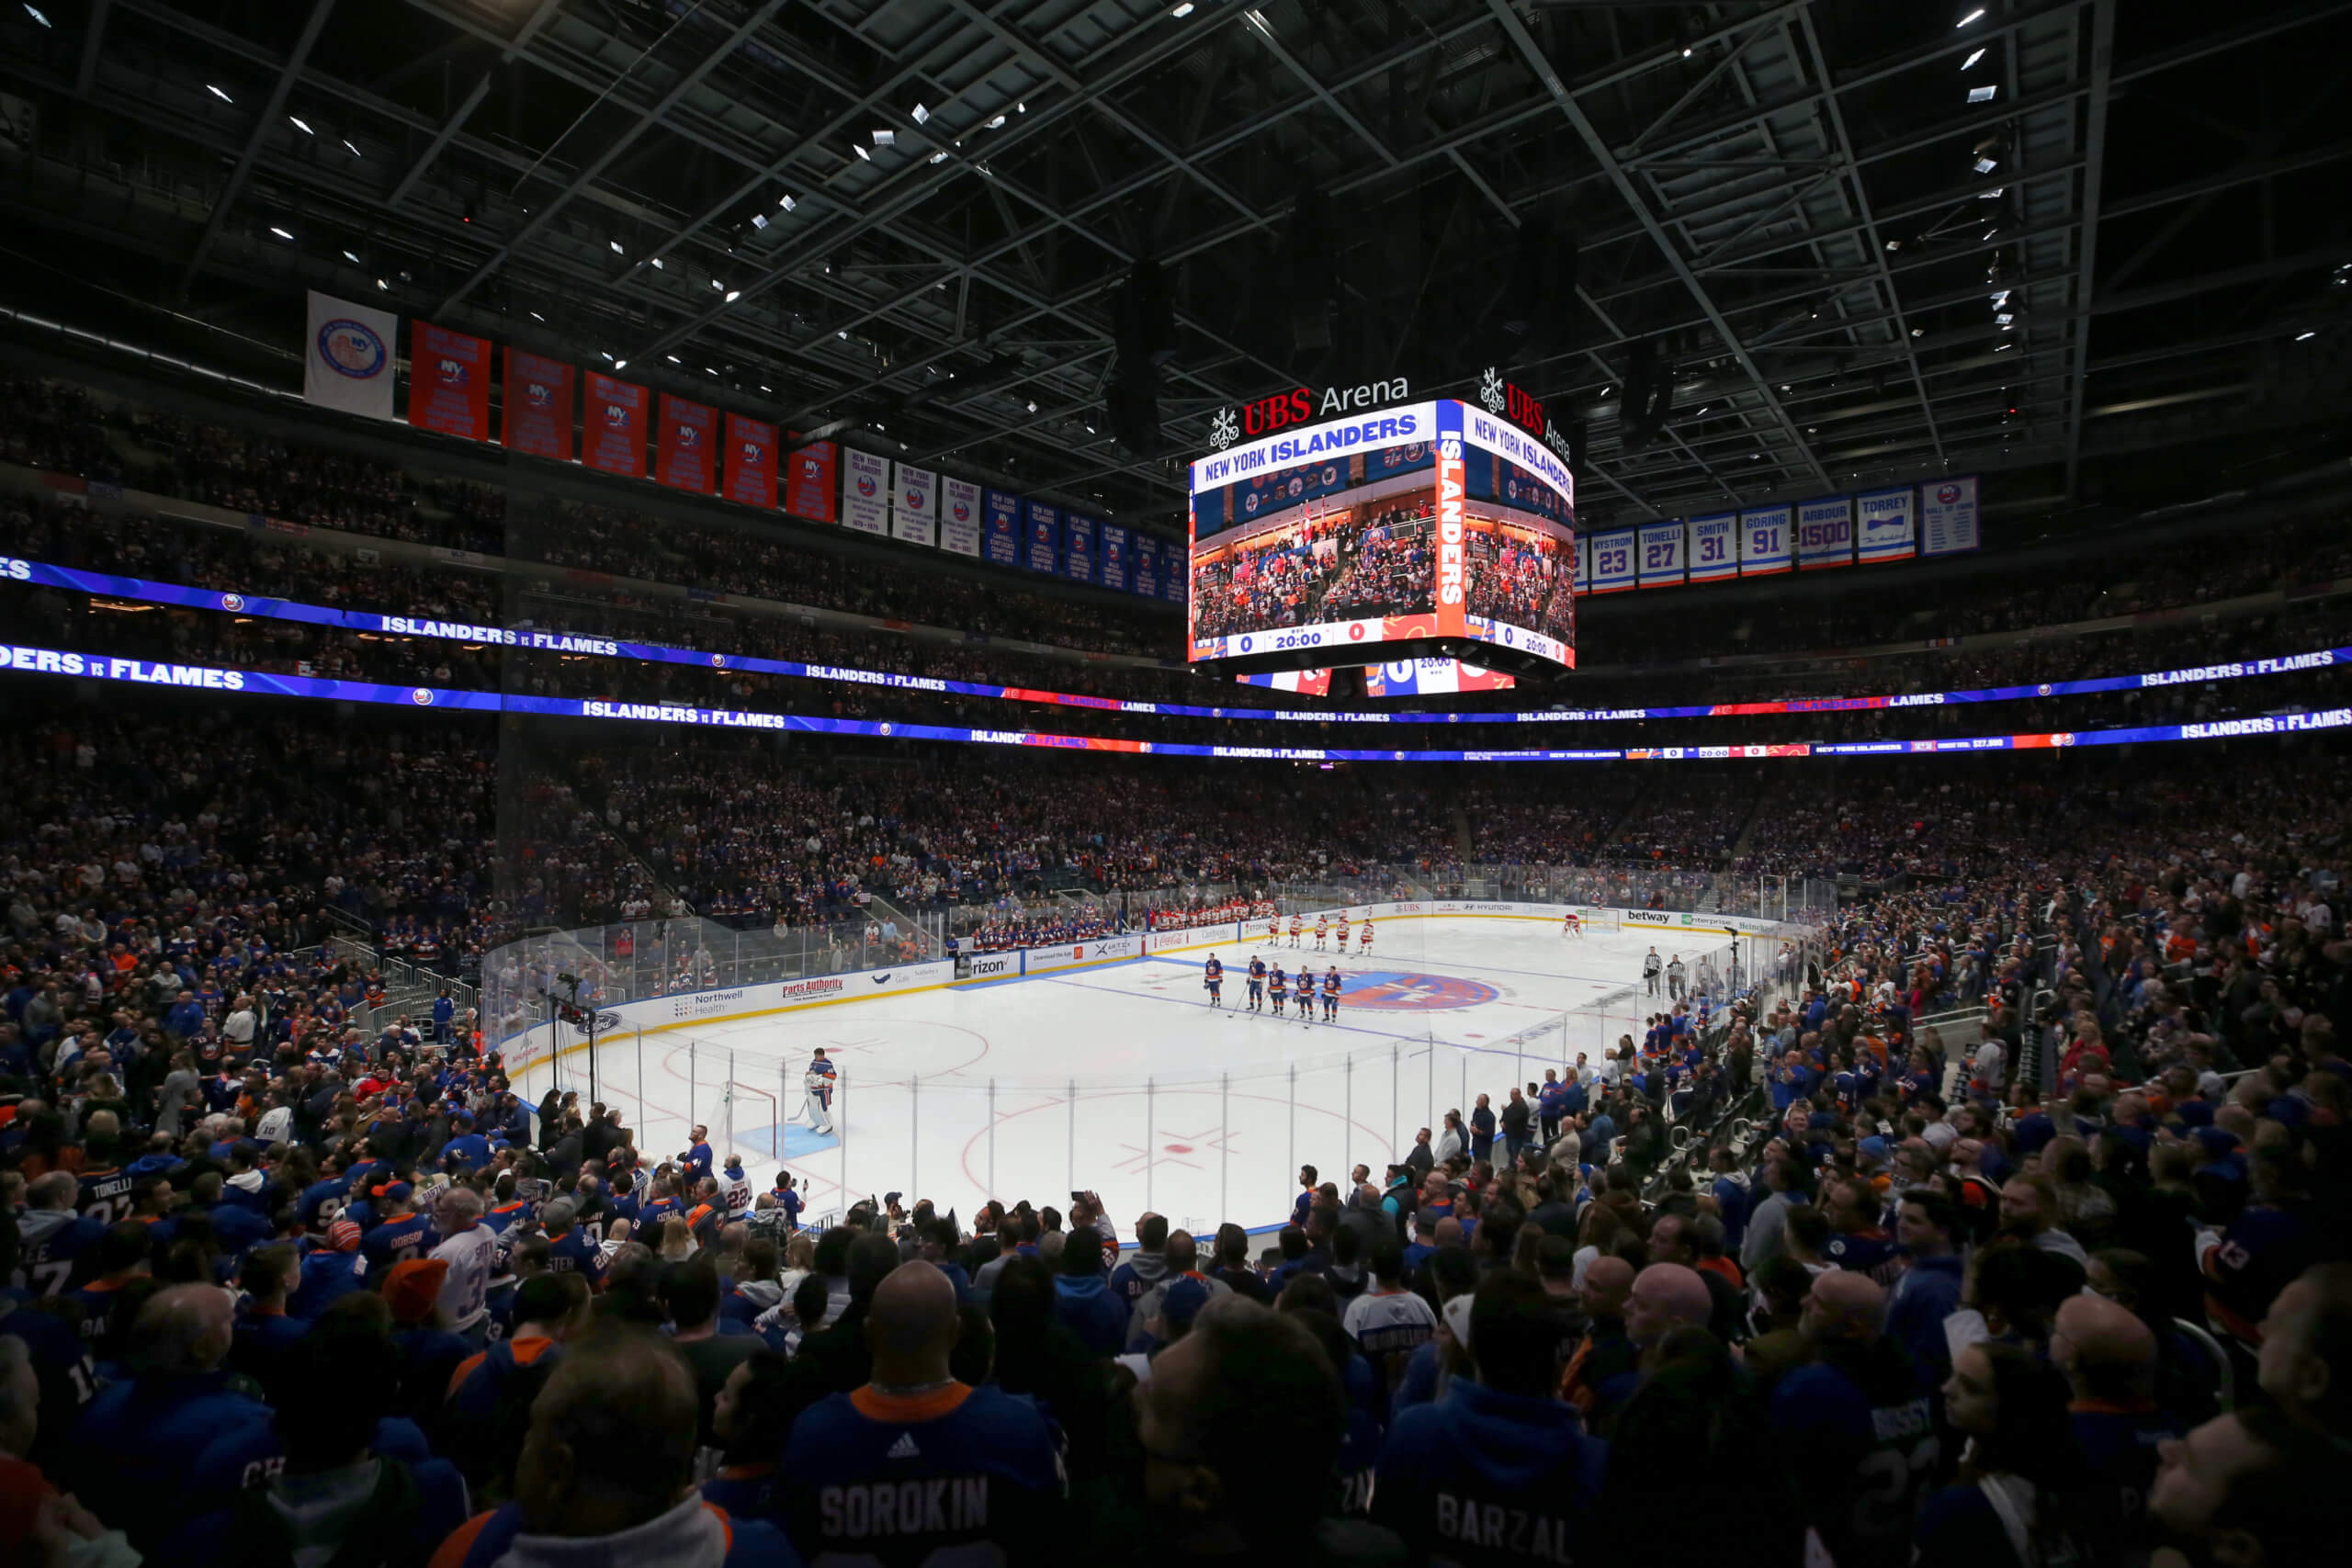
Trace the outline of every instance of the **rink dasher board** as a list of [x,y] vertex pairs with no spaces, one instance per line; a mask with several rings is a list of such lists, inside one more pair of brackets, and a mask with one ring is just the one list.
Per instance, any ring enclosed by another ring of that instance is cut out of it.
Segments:
[[[1261,922],[1244,921],[1167,931],[1128,933],[1089,942],[967,955],[1004,966],[1001,972],[956,978],[956,962],[942,960],[885,969],[651,998],[598,1010],[595,1035],[605,1039],[617,1032],[660,1033],[688,1027],[715,1025],[938,989],[973,988],[1142,961],[1167,954],[1250,944]],[[1718,936],[1797,936],[1807,928],[1753,918],[1488,900],[1417,900],[1335,908],[1300,918],[1369,917],[1376,921],[1472,919],[1556,923],[1570,909],[1583,916],[1612,914],[1621,921],[1620,934],[1645,931],[1690,932]],[[589,1048],[589,1038],[575,1024],[560,1051],[541,1045],[548,1026],[539,1024],[507,1036],[500,1044],[510,1072],[517,1073]]]

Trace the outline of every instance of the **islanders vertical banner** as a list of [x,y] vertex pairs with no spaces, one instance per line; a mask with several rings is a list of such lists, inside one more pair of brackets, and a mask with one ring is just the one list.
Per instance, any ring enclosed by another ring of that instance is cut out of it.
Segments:
[[948,478],[942,482],[939,545],[942,549],[967,557],[978,557],[981,550],[981,487],[973,482]]
[[1049,575],[1057,574],[1061,537],[1060,515],[1057,508],[1042,502],[1031,501],[1026,503],[1023,565],[1033,571]]
[[504,388],[502,442],[509,450],[567,462],[572,457],[575,368],[569,364],[524,352],[508,345],[504,351]]
[[1436,405],[1437,541],[1435,635],[1460,637],[1465,635],[1466,558],[1464,513],[1466,474],[1461,403],[1442,399]]
[[1154,536],[1138,534],[1134,536],[1131,547],[1131,591],[1140,595],[1159,598],[1162,565],[1161,542]]
[[1063,575],[1071,581],[1091,584],[1096,579],[1095,544],[1098,527],[1097,520],[1073,513],[1066,514],[1064,529]]
[[415,320],[412,324],[411,379],[408,415],[411,425],[481,442],[489,438],[489,383],[492,360],[490,341]]
[[849,528],[880,536],[888,535],[890,460],[855,448],[843,449],[842,521]]
[[699,494],[711,494],[715,488],[714,454],[718,428],[718,414],[714,408],[663,393],[660,399],[661,417],[657,443],[657,479],[664,485]]
[[938,472],[895,462],[892,466],[891,510],[893,536],[906,542],[930,547],[937,545],[937,507],[940,495]]
[[777,428],[773,424],[729,412],[725,416],[726,441],[722,495],[726,499],[766,510],[775,509],[776,480]]
[[810,521],[830,524],[836,522],[836,480],[839,447],[831,441],[810,443],[793,452],[787,461],[785,481],[785,508],[790,515]]
[[1105,522],[1099,528],[1098,574],[1101,587],[1123,592],[1129,591],[1129,534],[1125,528]]
[[585,467],[603,472],[632,478],[643,478],[649,394],[646,388],[590,371],[585,380],[585,419],[582,459]]
[[1021,524],[1022,505],[1019,497],[989,488],[984,491],[983,513],[983,551],[985,558],[991,563],[1010,567],[1018,566],[1021,561],[1022,527]]

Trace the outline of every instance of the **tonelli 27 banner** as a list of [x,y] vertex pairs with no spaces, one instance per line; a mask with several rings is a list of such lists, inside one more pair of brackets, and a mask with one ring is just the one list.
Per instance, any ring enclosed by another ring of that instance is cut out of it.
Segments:
[[711,494],[715,485],[713,456],[718,432],[718,413],[714,408],[663,393],[661,398],[661,418],[657,448],[658,458],[657,479],[664,485],[701,494]]
[[489,385],[492,349],[490,341],[419,321],[413,323],[409,420],[412,425],[481,442],[489,438]]
[[591,370],[585,377],[585,425],[582,457],[584,466],[603,472],[632,478],[643,477],[649,389]]
[[571,365],[509,347],[505,351],[502,442],[509,450],[569,462],[572,457],[575,370]]
[[777,431],[775,425],[729,412],[725,417],[727,430],[723,494],[729,500],[764,509],[774,509],[776,491]]

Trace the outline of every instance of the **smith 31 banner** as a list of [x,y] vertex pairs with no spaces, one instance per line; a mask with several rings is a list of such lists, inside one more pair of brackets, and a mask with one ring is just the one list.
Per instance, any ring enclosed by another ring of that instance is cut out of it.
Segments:
[[1725,513],[1689,518],[1688,580],[1694,583],[1727,581],[1738,576],[1738,518],[1736,513]]
[[657,447],[657,479],[664,485],[699,494],[713,493],[716,477],[713,458],[718,427],[716,409],[665,393],[661,395],[661,417]]
[[396,706],[413,711],[434,708],[562,717],[1186,757],[1312,761],[1460,762],[1668,761],[1960,753],[2189,741],[2334,731],[2352,726],[2352,706],[2186,724],[2080,731],[1839,743],[1795,741],[1755,745],[1556,750],[1355,750],[1223,746],[951,727],[601,699],[563,698],[425,686],[403,686],[123,658],[19,645],[0,645],[0,668],[12,674],[84,678],[225,694],[273,695]]
[[809,521],[829,524],[835,522],[838,515],[835,498],[839,447],[831,441],[820,441],[802,446],[788,457],[785,484],[785,510],[791,515]]
[[649,393],[646,388],[618,380],[592,370],[585,377],[585,427],[582,462],[592,469],[629,478],[643,478]]
[[2352,667],[2352,646],[2166,671],[1941,693],[1815,697],[1683,706],[1416,713],[1307,709],[1256,710],[1107,698],[762,658],[752,655],[643,643],[588,634],[566,634],[354,610],[158,581],[0,556],[0,585],[21,584],[243,616],[337,627],[387,637],[430,638],[711,669],[741,670],[792,677],[1134,714],[1231,719],[1362,724],[1552,724],[1785,715],[1970,705],[2177,687]]
[[569,463],[572,457],[575,368],[569,364],[509,347],[505,349],[502,442],[509,450]]
[[978,557],[981,548],[980,536],[981,487],[974,483],[951,478],[944,480],[941,487],[940,548],[967,557]]
[[769,511],[775,508],[776,487],[777,427],[730,412],[725,415],[726,433],[723,494],[729,500]]
[[488,441],[490,432],[489,401],[492,344],[487,340],[420,321],[413,322],[409,423],[413,426],[477,441]]

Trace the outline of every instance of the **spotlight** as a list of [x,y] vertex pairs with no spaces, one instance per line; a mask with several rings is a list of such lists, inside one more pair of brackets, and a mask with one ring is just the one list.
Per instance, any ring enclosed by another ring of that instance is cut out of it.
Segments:
[[216,85],[208,84],[206,89],[222,102],[233,105],[234,99],[221,88]]
[[288,118],[291,124],[307,135],[314,135],[315,133],[311,126],[300,118],[289,114]]
[[1982,60],[1987,51],[1985,48],[1980,47],[1969,54],[1961,68],[1964,72],[1972,68]]

